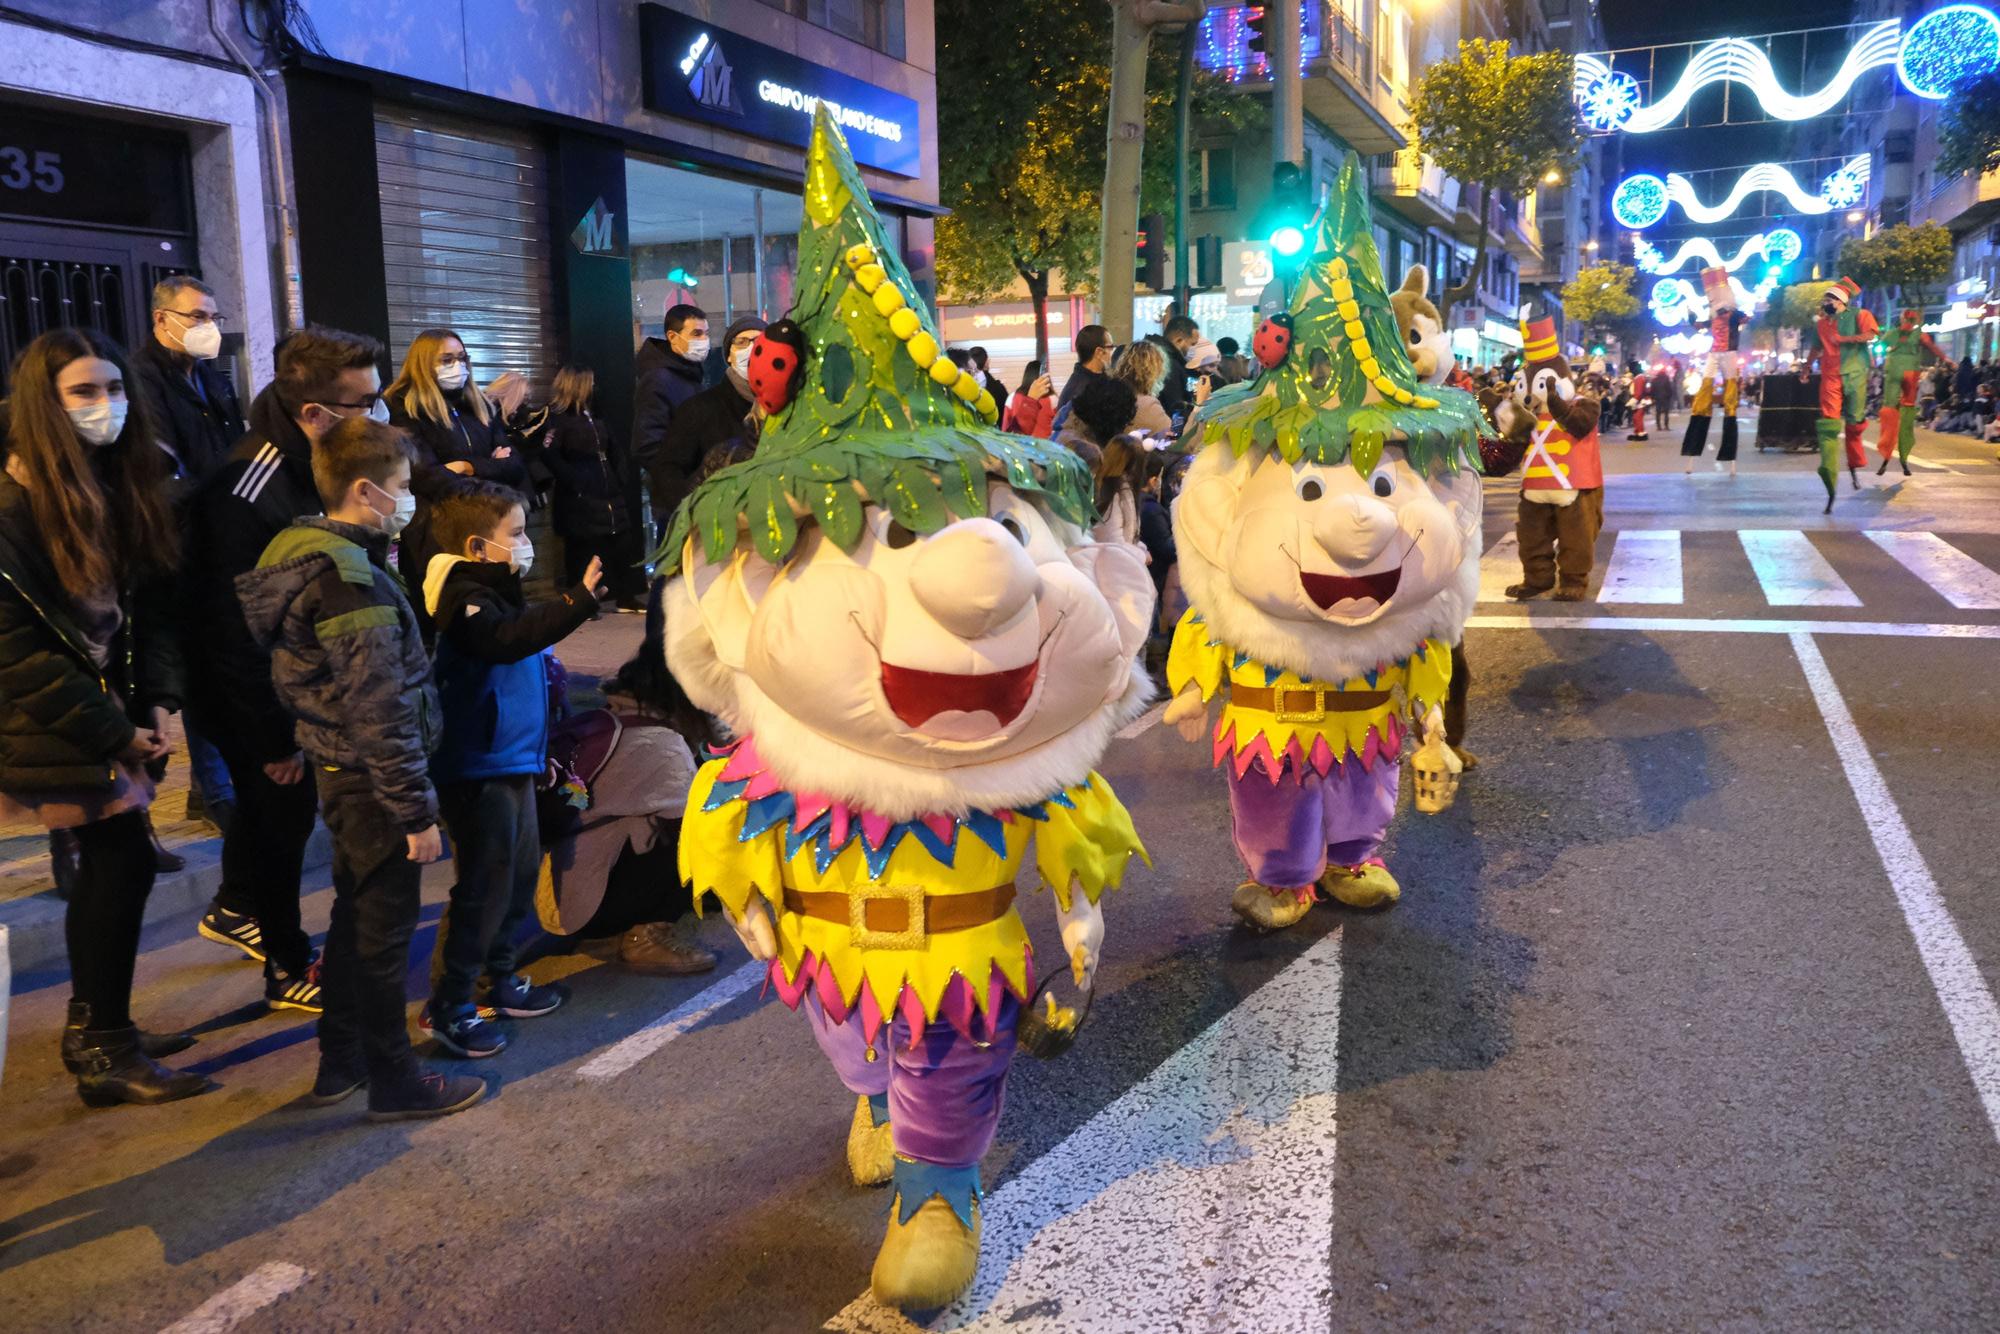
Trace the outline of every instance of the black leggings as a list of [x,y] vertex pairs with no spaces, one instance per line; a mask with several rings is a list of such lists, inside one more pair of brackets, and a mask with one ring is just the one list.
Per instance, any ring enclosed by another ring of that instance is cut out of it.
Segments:
[[131,1025],[129,1006],[145,904],[155,880],[156,862],[143,811],[133,810],[74,829],[79,848],[78,868],[67,908],[65,927],[74,998],[91,1006],[91,1029],[107,1030]]

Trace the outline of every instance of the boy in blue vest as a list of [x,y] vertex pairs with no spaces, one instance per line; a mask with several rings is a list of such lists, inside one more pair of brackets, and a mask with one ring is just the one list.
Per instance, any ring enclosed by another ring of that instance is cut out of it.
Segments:
[[[534,985],[516,971],[515,936],[532,905],[541,857],[534,788],[546,769],[551,706],[549,649],[591,618],[604,591],[600,562],[592,560],[579,584],[551,600],[528,603],[521,583],[533,560],[523,498],[505,486],[472,482],[434,506],[431,530],[441,549],[426,569],[423,600],[437,630],[435,667],[443,714],[442,738],[430,768],[458,870],[442,946],[442,970],[418,1026],[448,1052],[473,1059],[504,1051],[506,1038],[491,1017],[527,1018],[546,1014],[562,1004],[568,992],[558,984]],[[474,1004],[474,989],[482,970],[492,979],[484,1006]]]
[[412,449],[403,432],[365,417],[349,417],[312,445],[311,470],[326,517],[304,517],[272,539],[255,568],[235,580],[248,629],[270,658],[276,696],[295,721],[296,736],[316,784],[321,812],[334,841],[334,903],[325,947],[319,1070],[307,1104],[330,1106],[366,1086],[370,1119],[389,1120],[445,1115],[473,1105],[487,1092],[480,1078],[429,1073],[418,1064],[408,1037],[405,983],[409,944],[419,913],[421,866],[440,856],[437,803],[426,767],[438,713],[429,660],[400,579],[387,564],[389,544],[415,510],[410,488]]

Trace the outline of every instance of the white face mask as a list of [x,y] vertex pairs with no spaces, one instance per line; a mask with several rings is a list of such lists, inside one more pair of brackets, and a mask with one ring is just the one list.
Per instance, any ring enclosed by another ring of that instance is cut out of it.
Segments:
[[107,398],[87,406],[68,408],[68,415],[77,434],[88,444],[101,447],[115,441],[122,431],[128,414],[129,406],[127,400]]
[[737,351],[731,359],[731,365],[737,374],[747,379],[747,374],[754,349],[754,343]]
[[509,564],[511,569],[516,575],[525,576],[532,567],[534,555],[533,543],[525,538],[519,544],[503,548],[500,544],[489,539],[481,539],[488,551],[506,549],[510,554]]
[[[399,535],[411,522],[417,507],[416,497],[412,492],[391,497],[394,507],[392,511],[386,515],[377,510],[381,530],[393,538]],[[389,494],[381,488],[376,487],[378,491]]]
[[438,368],[436,375],[437,382],[441,388],[447,391],[455,391],[463,387],[469,378],[469,369],[463,362]]
[[684,355],[690,360],[701,361],[707,357],[711,349],[711,341],[706,337],[698,337],[688,340]]
[[211,321],[201,323],[183,325],[180,330],[180,339],[183,351],[195,359],[212,359],[220,354],[222,333],[220,327]]
[[390,413],[385,400],[378,398],[370,408],[366,415],[370,420],[383,424],[389,423]]

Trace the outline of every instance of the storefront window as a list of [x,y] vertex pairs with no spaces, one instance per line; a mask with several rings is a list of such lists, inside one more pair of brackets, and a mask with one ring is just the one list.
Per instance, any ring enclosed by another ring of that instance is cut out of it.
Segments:
[[906,55],[904,0],[760,0],[763,4],[868,46],[900,60]]
[[756,186],[639,159],[627,159],[627,190],[635,323],[641,336],[660,336],[666,309],[683,302],[700,306],[708,314],[718,337],[722,327],[739,315],[756,314],[772,320],[789,308],[793,297],[797,234],[803,220],[800,195],[782,188]]

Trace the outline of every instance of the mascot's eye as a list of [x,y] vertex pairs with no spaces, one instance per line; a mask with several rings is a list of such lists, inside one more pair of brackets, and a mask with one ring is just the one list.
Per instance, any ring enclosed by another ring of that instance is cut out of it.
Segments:
[[1413,326],[1408,333],[1408,341],[1413,345],[1420,345],[1423,340],[1421,330]]
[[1019,519],[1009,513],[1000,517],[998,521],[1022,546],[1028,545],[1029,538],[1026,529]]
[[1319,500],[1324,494],[1324,486],[1318,478],[1308,477],[1301,480],[1296,489],[1300,498],[1309,502]]
[[916,541],[916,534],[900,523],[892,520],[885,530],[883,541],[890,549],[901,549],[909,546]]
[[1395,484],[1392,475],[1387,472],[1377,472],[1372,479],[1371,486],[1375,495],[1382,498],[1386,498],[1394,494]]

